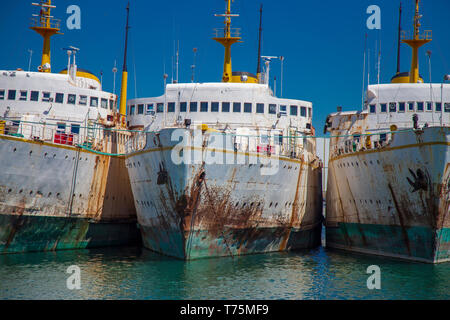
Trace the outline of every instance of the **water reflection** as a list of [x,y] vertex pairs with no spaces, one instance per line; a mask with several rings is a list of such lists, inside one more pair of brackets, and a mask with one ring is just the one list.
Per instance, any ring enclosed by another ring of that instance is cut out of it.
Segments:
[[[270,254],[196,260],[187,262],[163,256],[139,247],[98,249],[3,255],[0,256],[0,299],[446,299],[450,298],[450,264],[431,265],[427,264],[406,262],[378,257],[351,254],[320,248],[298,252]],[[70,290],[66,288],[67,267],[75,264],[81,268],[81,290]],[[367,267],[374,264],[380,266],[382,290],[368,290],[366,284],[368,275],[366,271]]]

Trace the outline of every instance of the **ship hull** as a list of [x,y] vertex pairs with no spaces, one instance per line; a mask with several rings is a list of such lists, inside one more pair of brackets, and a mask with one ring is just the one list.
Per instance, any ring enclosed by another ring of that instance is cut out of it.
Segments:
[[327,247],[423,262],[434,263],[450,261],[450,220],[449,216],[450,190],[450,129],[443,127],[434,127],[421,130],[396,133],[389,145],[382,148],[344,154],[331,159],[328,174],[326,225],[326,243]]
[[[11,253],[68,249],[74,249],[137,243],[140,239],[136,224],[134,206],[130,189],[126,192],[128,175],[122,159],[83,151],[79,148],[23,139],[0,134],[0,160],[1,164],[0,179],[0,253]],[[121,178],[125,191],[120,192],[114,179]]]
[[205,159],[205,155],[213,146],[194,147],[183,144],[184,155],[191,150],[192,159],[204,159],[200,161],[184,162],[176,164],[173,160],[175,142],[170,139],[174,130],[185,130],[189,135],[193,132],[187,129],[163,129],[159,133],[147,133],[147,144],[144,150],[131,154],[126,161],[129,172],[143,243],[146,248],[173,257],[186,260],[211,257],[230,256],[311,248],[320,245],[322,220],[321,168],[303,160],[284,158],[277,158],[278,168],[275,174],[261,175],[261,164],[257,162],[262,155],[241,153],[228,149],[213,148],[215,155],[222,158],[223,163],[212,163]]

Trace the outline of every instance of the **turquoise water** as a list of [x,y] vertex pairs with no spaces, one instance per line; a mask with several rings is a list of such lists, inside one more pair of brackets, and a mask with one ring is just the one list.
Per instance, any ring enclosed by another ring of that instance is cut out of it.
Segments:
[[[405,262],[397,260],[346,253],[320,248],[299,252],[244,256],[232,258],[216,258],[185,262],[161,256],[139,247],[123,247],[119,248],[91,249],[38,253],[0,255],[0,299],[450,299],[450,263],[435,265]],[[378,265],[381,270],[381,290],[368,290],[366,283],[369,276],[366,271],[369,265]],[[70,265],[79,265],[80,271],[81,290],[69,290],[66,285],[66,280],[70,276],[66,271]]]

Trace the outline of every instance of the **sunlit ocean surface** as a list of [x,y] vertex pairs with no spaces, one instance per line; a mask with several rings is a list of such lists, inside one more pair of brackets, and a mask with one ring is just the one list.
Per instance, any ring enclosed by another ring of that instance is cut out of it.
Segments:
[[[299,252],[253,255],[230,258],[220,258],[206,259],[187,262],[165,257],[139,247],[122,247],[84,250],[76,250],[40,253],[12,254],[0,256],[0,299],[208,299],[360,299],[450,299],[450,263],[435,265],[407,262],[398,260],[332,251],[322,247]],[[381,270],[381,290],[368,290],[367,285],[367,268],[371,265],[378,265]],[[68,290],[66,283],[68,277],[67,268],[72,265],[78,265],[81,271],[81,290]]]

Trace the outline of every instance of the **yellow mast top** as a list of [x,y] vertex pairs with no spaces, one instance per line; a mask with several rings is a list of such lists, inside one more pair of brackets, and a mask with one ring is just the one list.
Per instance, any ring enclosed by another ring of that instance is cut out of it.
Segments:
[[427,30],[421,35],[419,29],[421,25],[420,23],[420,19],[422,16],[419,12],[419,4],[420,0],[415,0],[415,7],[414,26],[413,37],[411,38],[406,36],[406,35],[403,31],[402,36],[402,42],[408,44],[412,49],[412,57],[411,68],[409,76],[409,83],[419,83],[419,76],[418,49],[427,43],[432,41],[432,34],[431,30]]
[[231,45],[237,42],[240,42],[239,29],[231,29],[231,18],[240,16],[237,14],[231,14],[231,0],[227,0],[227,10],[225,14],[216,14],[215,16],[225,17],[225,26],[223,30],[223,37],[218,36],[221,29],[216,29],[216,37],[212,38],[223,45],[225,49],[224,64],[222,82],[232,82],[232,77],[231,54]]
[[51,0],[42,0],[38,3],[32,3],[33,6],[37,6],[41,8],[39,15],[33,14],[32,20],[30,28],[38,33],[44,38],[41,64],[38,68],[39,71],[44,72],[51,72],[50,53],[50,37],[56,34],[60,34],[60,20],[51,16],[51,9],[56,8],[55,6],[51,5]]

